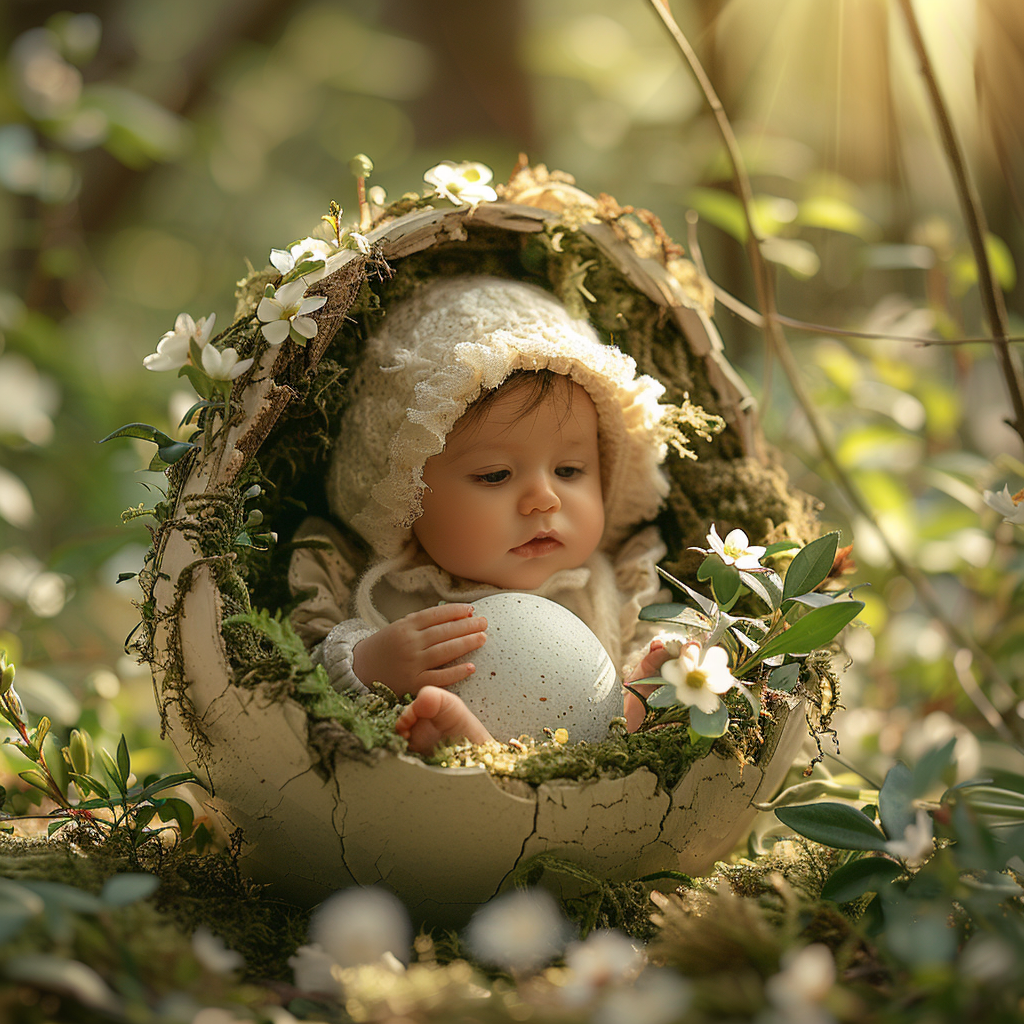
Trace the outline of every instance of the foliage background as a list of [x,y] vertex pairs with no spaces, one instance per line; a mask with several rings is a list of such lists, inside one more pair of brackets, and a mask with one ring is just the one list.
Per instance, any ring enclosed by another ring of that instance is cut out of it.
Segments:
[[[180,381],[143,370],[142,360],[181,310],[231,320],[234,282],[275,248],[309,232],[332,199],[356,207],[348,160],[359,151],[373,157],[376,182],[394,196],[422,186],[422,171],[443,159],[482,159],[504,178],[520,153],[575,174],[583,187],[656,212],[677,241],[698,246],[713,281],[748,305],[756,304],[730,174],[707,108],[650,7],[639,0],[517,0],[499,4],[405,0],[111,0],[89,4],[12,0],[0,15],[5,72],[0,91],[0,642],[19,665],[19,690],[30,712],[50,714],[62,739],[78,723],[111,750],[127,731],[137,773],[174,769],[174,753],[159,742],[148,674],[122,653],[135,619],[133,583],[115,584],[119,573],[137,570],[148,541],[143,525],[119,518],[126,507],[152,503],[148,445],[95,443],[121,423],[145,420],[171,433],[191,399]],[[893,335],[951,339],[985,336],[965,230],[898,10],[882,0],[677,0],[672,9],[702,57],[737,131],[756,188],[759,225],[772,239],[781,312],[803,321],[876,335],[869,339],[791,330],[790,341],[837,458],[872,507],[870,520],[854,510],[820,453],[759,331],[722,307],[718,319],[728,354],[760,400],[766,434],[780,448],[795,485],[823,500],[822,520],[854,545],[866,626],[851,635],[840,732],[847,754],[869,773],[955,734],[962,776],[993,764],[1020,772],[1019,754],[993,738],[1022,735],[1021,551],[1013,527],[983,505],[981,491],[1023,484],[1020,439],[1006,424],[1007,393],[988,344],[916,346]],[[1024,122],[1024,14],[1016,0],[924,0],[915,4],[993,231],[992,258],[1020,336]],[[876,527],[935,588],[940,616],[925,606],[878,539]],[[948,639],[942,617],[957,623],[991,659],[996,672],[978,671],[979,655]]]

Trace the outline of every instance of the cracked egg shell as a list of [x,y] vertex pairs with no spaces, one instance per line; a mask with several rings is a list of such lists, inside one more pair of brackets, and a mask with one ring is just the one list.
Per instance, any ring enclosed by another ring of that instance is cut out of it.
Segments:
[[594,633],[575,614],[553,601],[527,593],[506,592],[490,595],[474,602],[475,613],[487,617],[487,644],[453,663],[473,661],[476,671],[464,681],[451,687],[494,737],[500,741],[526,734],[542,740],[544,728],[566,728],[570,742],[585,740],[593,743],[605,738],[610,721],[623,713],[622,689],[609,656]]
[[[258,365],[234,385],[230,423],[213,420],[216,429],[175,468],[167,495],[171,506],[154,541],[154,559],[144,575],[149,639],[147,653],[167,730],[183,760],[208,788],[208,808],[228,830],[243,829],[240,867],[279,896],[312,905],[345,885],[382,885],[396,893],[419,920],[457,924],[496,893],[525,859],[547,851],[603,879],[620,882],[667,869],[698,876],[730,853],[752,825],[757,803],[771,798],[806,737],[801,706],[781,706],[766,727],[765,744],[754,765],[711,754],[697,760],[670,790],[648,769],[584,780],[554,779],[539,785],[494,777],[482,768],[444,768],[385,750],[365,751],[357,740],[324,742],[322,726],[276,685],[247,683],[230,655],[221,627],[233,553],[211,556],[203,547],[205,501],[219,507],[266,440],[285,407],[295,399],[292,372],[313,373],[364,284],[369,270],[444,245],[452,255],[473,232],[504,233],[514,240],[506,251],[516,255],[526,237],[558,222],[558,212],[503,201],[443,210],[416,210],[372,230],[373,256],[346,249],[332,258],[328,273],[313,289],[329,299],[313,316],[319,331],[301,351],[290,344],[258,349]],[[664,321],[678,333],[680,352],[687,351],[740,442],[743,458],[764,461],[763,444],[746,390],[728,362],[707,312],[662,263],[634,248],[608,217],[578,226],[580,238],[602,251],[624,285],[664,309]],[[785,513],[804,523],[803,503],[792,498]],[[568,876],[548,872],[544,884],[573,886]],[[775,499],[776,476],[764,476],[761,486]],[[480,249],[470,245],[466,259],[478,260]]]

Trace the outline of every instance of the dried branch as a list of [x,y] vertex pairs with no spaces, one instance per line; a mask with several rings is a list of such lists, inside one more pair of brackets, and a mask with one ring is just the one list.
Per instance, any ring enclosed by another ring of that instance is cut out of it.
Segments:
[[[801,332],[867,340],[896,341],[923,346],[946,346],[953,347],[974,344],[991,344],[992,338],[987,336],[945,339],[890,333],[865,332],[809,322],[777,313],[778,322],[782,325]],[[717,284],[712,283],[715,298],[732,313],[758,329],[764,329],[764,317],[757,311]],[[1007,340],[1012,343],[1024,342],[1024,336],[1011,336]]]
[[1024,441],[1024,381],[1019,364],[1009,346],[1007,315],[1002,293],[995,282],[986,247],[987,228],[983,208],[972,180],[946,104],[941,92],[910,0],[898,0],[920,68],[955,185],[978,271],[979,292],[998,362],[1008,389],[1014,417],[1009,423]]
[[986,704],[986,719],[994,715],[1004,724],[999,734],[1024,738],[1024,722],[1014,713],[1017,697],[990,656],[947,615],[925,574],[907,561],[878,524],[878,519],[849,475],[841,465],[827,435],[825,424],[803,386],[798,367],[782,328],[775,301],[771,270],[760,249],[760,241],[751,214],[752,191],[735,135],[722,105],[695,52],[674,18],[666,0],[647,0],[671,36],[697,82],[713,114],[732,166],[735,187],[743,208],[748,230],[748,246],[767,344],[778,358],[795,397],[803,412],[814,435],[822,457],[834,474],[837,483],[853,506],[867,522],[873,523],[897,571],[911,581],[919,598],[930,614],[943,628],[947,638],[955,648],[969,650],[1009,710],[1002,714],[979,688],[968,694],[977,705],[979,700]]

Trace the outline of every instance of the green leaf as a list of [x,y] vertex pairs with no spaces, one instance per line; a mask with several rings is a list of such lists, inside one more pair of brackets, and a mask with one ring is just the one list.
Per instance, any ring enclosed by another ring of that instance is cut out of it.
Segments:
[[680,603],[662,603],[647,605],[640,610],[638,617],[641,621],[669,621],[677,615],[686,610],[687,606]]
[[724,608],[729,606],[739,594],[740,582],[740,575],[735,566],[725,564],[717,554],[707,555],[697,572],[697,578],[703,581],[710,581],[716,602],[720,606]]
[[838,532],[832,532],[811,542],[794,557],[786,573],[783,591],[783,602],[812,591],[827,577],[833,566],[839,538]]
[[641,610],[639,617],[641,621],[666,622],[695,628],[702,631],[710,629],[712,624],[710,619],[702,613],[682,604],[657,604],[647,606]]
[[[109,804],[109,791],[107,787],[92,775],[69,771],[69,776],[78,786],[84,795],[90,792],[94,792],[101,798],[101,802],[96,802],[92,806],[104,806]],[[87,807],[83,803],[81,807]]]
[[757,596],[773,611],[780,609],[782,598],[782,580],[774,571],[770,570],[763,572],[750,572],[741,570],[738,575],[742,583]]
[[850,902],[869,892],[878,892],[891,883],[903,873],[903,868],[898,862],[882,857],[863,857],[845,864],[832,873],[821,892],[822,898],[840,903]]
[[103,443],[112,439],[123,437],[128,437],[146,440],[162,446],[174,443],[174,439],[158,429],[148,424],[140,423],[131,423],[118,429],[101,439],[99,443]]
[[674,687],[670,685],[662,685],[655,691],[645,698],[648,706],[653,707],[660,708],[676,706],[679,702]]
[[901,762],[897,762],[888,772],[879,793],[878,804],[879,816],[883,828],[890,839],[903,839],[907,826],[916,822],[916,812],[912,805],[913,794],[913,776],[909,768]]
[[197,393],[205,400],[210,400],[214,393],[214,382],[204,371],[190,364],[186,364],[179,369],[178,376],[183,376],[187,378]]
[[126,782],[121,776],[117,765],[112,757],[105,749],[101,748],[99,752],[100,759],[107,774],[114,783],[123,796],[127,790]]
[[194,443],[186,441],[177,441],[170,444],[159,447],[157,454],[165,465],[171,465],[177,461],[189,452],[199,446]]
[[189,423],[197,412],[205,408],[219,407],[220,401],[212,401],[208,399],[204,399],[194,403],[184,415],[177,426],[181,427]]
[[798,542],[786,540],[772,543],[766,546],[764,557],[769,557],[791,550],[800,548],[801,546]]
[[51,732],[44,740],[42,751],[42,759],[62,795],[66,795],[68,786],[70,781],[67,763],[62,755],[59,742]]
[[760,250],[765,259],[784,266],[797,278],[806,279],[817,275],[821,265],[820,258],[812,244],[803,240],[778,237],[765,237],[761,243]]
[[162,800],[158,809],[159,820],[166,822],[172,820],[178,823],[183,838],[187,839],[192,832],[194,821],[194,813],[190,804],[185,800],[173,797]]
[[815,195],[801,202],[796,222],[804,226],[822,228],[850,234],[865,240],[875,236],[879,233],[879,228],[859,210],[846,201],[830,195]]
[[953,737],[941,746],[929,749],[919,760],[912,770],[913,782],[913,797],[923,797],[939,781],[946,770],[953,762],[953,754],[957,739]]
[[686,201],[703,219],[720,228],[741,243],[745,243],[748,236],[748,228],[741,201],[734,195],[721,189],[695,188],[690,190],[686,197]]
[[130,795],[138,801],[147,799],[159,792],[186,783],[202,786],[200,781],[192,772],[182,772],[155,779],[149,782],[137,793],[133,790]]
[[804,654],[825,646],[832,641],[839,632],[855,618],[864,607],[864,603],[859,601],[844,601],[811,610],[788,629],[772,638],[760,648],[756,657],[743,665],[744,675],[755,663],[779,654]]
[[125,782],[126,789],[131,770],[130,756],[125,735],[122,732],[116,753],[117,764],[121,779]]
[[94,914],[103,908],[96,896],[69,884],[45,880],[24,880],[20,884],[38,894],[43,900],[45,904],[60,907],[76,913]]
[[30,769],[18,773],[20,778],[34,787],[51,796],[51,788],[47,779],[43,773],[36,769]]
[[722,701],[716,711],[709,714],[705,713],[695,706],[690,706],[690,729],[698,735],[711,738],[723,736],[728,729],[729,721],[728,709]]
[[823,802],[776,809],[775,813],[782,822],[800,835],[832,848],[848,850],[868,850],[881,851],[885,849],[885,836],[870,818],[859,810],[846,804],[831,802]]
[[799,665],[795,663],[788,663],[775,668],[767,679],[767,687],[783,692],[791,692],[799,680]]
[[105,883],[99,896],[100,901],[107,907],[122,907],[147,898],[159,888],[160,880],[157,876],[146,873],[125,873],[112,876]]
[[836,595],[827,593],[816,592],[812,592],[796,596],[791,599],[792,603],[799,604],[808,607],[823,607],[834,603],[837,599]]
[[136,806],[133,816],[133,826],[132,830],[133,834],[136,838],[140,837],[153,818],[156,814],[158,809],[155,804],[147,804],[140,807]]

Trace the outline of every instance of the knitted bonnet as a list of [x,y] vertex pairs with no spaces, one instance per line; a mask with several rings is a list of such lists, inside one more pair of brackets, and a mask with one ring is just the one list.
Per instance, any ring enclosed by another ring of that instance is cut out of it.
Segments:
[[635,361],[612,345],[603,344],[586,320],[574,320],[553,296],[535,285],[484,276],[467,276],[433,281],[412,297],[388,312],[382,326],[368,341],[363,358],[351,377],[350,396],[328,474],[327,493],[333,512],[368,541],[379,557],[394,558],[409,544],[412,524],[421,513],[422,471],[427,459],[443,450],[447,434],[473,401],[518,370],[549,370],[566,376],[586,389],[597,410],[606,526],[601,548],[612,549],[639,524],[654,517],[669,489],[660,467],[670,442],[682,451],[684,440],[677,425],[681,409],[658,402],[665,388],[651,376],[637,375]]

